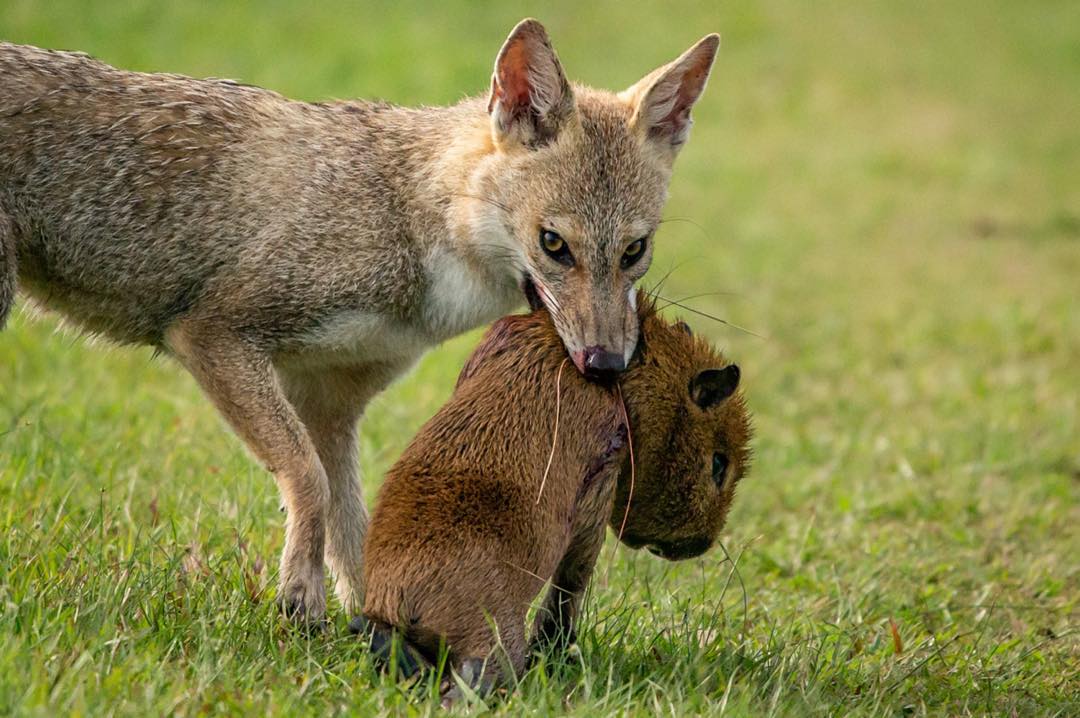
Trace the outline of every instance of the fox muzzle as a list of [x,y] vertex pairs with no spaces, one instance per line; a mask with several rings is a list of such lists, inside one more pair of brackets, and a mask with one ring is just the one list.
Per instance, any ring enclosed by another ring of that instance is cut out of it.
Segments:
[[622,352],[614,352],[602,346],[589,346],[579,352],[575,352],[572,358],[580,373],[590,378],[597,379],[611,379],[627,367]]

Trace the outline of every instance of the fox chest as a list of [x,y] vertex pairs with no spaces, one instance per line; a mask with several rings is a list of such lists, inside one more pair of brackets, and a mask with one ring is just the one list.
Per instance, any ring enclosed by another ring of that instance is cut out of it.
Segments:
[[525,299],[516,281],[510,273],[501,267],[486,265],[479,261],[469,261],[450,251],[436,250],[429,254],[424,263],[427,282],[421,315],[425,329],[439,342],[495,320],[513,311]]
[[366,310],[341,310],[322,320],[319,327],[307,333],[301,341],[302,347],[291,360],[308,364],[411,364],[427,349],[447,339],[492,321],[512,311],[523,299],[514,281],[500,281],[496,275],[468,263],[449,252],[433,252],[423,263],[424,290],[420,293],[419,306],[414,306],[408,320],[382,312]]

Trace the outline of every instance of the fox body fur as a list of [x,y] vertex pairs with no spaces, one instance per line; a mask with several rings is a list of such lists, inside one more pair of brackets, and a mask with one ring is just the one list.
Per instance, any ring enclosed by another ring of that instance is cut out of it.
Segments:
[[121,71],[82,54],[0,43],[0,325],[8,317],[17,288],[37,304],[57,311],[84,330],[124,343],[154,345],[188,369],[237,433],[275,476],[289,511],[278,596],[289,613],[316,620],[325,612],[324,558],[336,575],[338,596],[350,612],[360,609],[363,589],[362,544],[367,518],[356,473],[356,424],[367,402],[435,343],[503,315],[524,301],[547,308],[574,363],[583,372],[620,370],[638,338],[632,290],[651,260],[651,236],[660,218],[671,166],[690,126],[689,110],[703,89],[719,40],[712,35],[619,95],[569,84],[540,23],[526,19],[513,30],[497,57],[490,95],[448,107],[411,109],[370,102],[303,103],[235,82]]

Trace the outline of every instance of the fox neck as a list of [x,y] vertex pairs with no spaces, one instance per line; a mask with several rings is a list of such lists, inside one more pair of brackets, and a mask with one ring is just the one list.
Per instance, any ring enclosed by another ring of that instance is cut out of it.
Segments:
[[421,315],[431,330],[444,339],[506,315],[525,300],[520,285],[524,259],[505,225],[498,202],[491,194],[487,180],[493,164],[501,161],[492,139],[490,122],[484,101],[472,98],[452,107],[408,111],[410,143],[403,145],[402,165],[410,170],[401,174],[403,182],[398,188],[405,205],[411,234],[419,241],[429,285]]

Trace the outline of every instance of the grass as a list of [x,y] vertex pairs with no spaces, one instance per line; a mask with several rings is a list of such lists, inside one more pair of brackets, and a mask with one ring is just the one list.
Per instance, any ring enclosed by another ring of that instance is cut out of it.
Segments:
[[[489,709],[501,713],[915,716],[919,715],[1080,715],[1080,326],[1080,5],[1074,2],[804,3],[556,3],[346,4],[9,1],[0,6],[0,36],[9,40],[85,50],[124,67],[243,78],[304,99],[373,95],[404,103],[440,103],[484,89],[498,44],[517,18],[532,13],[546,21],[570,75],[592,84],[621,88],[711,30],[725,34],[718,65],[675,176],[667,217],[650,279],[676,267],[666,289],[673,297],[720,291],[689,303],[763,335],[761,339],[690,314],[690,321],[740,361],[757,421],[756,464],[732,512],[721,550],[677,566],[608,545],[591,596],[578,657],[547,661]],[[312,639],[284,628],[272,608],[273,566],[283,537],[274,482],[251,462],[182,372],[146,351],[103,348],[22,312],[0,339],[0,714],[429,714],[437,711],[428,686],[399,686],[376,675],[336,611],[334,632]],[[369,494],[413,433],[447,396],[475,333],[441,346],[375,403],[364,423],[362,462]]]

